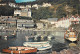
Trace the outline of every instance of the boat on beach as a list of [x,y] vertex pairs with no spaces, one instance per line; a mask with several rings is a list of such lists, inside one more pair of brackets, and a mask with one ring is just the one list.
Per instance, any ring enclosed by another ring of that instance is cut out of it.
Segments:
[[24,46],[28,46],[38,48],[36,49],[40,51],[41,50],[47,50],[52,48],[52,47],[49,43],[48,41],[43,41],[45,42],[24,42],[23,44]]
[[78,38],[78,34],[73,30],[67,30],[64,35],[64,39],[68,40],[72,42],[74,42],[78,40],[77,36]]
[[31,53],[36,53],[37,52],[37,48],[31,47],[17,46],[19,47],[11,47],[1,50],[6,53],[16,54],[20,54]]

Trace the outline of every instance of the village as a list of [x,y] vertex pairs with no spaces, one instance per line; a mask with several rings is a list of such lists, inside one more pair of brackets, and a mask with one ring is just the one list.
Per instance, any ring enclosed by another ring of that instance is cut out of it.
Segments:
[[[0,4],[0,9],[2,5],[2,7],[8,7],[13,9],[8,11],[14,12],[11,14],[13,15],[8,14],[6,10],[4,13],[4,11],[0,13],[0,42],[1,40],[0,44],[1,50],[0,48],[0,53],[3,54],[4,54],[2,51],[2,48],[5,53],[6,51],[5,47],[10,47],[7,49],[12,51],[7,52],[12,54],[17,52],[14,51],[17,50],[19,54],[22,53],[28,53],[32,52],[34,54],[41,54],[39,53],[45,54],[47,53],[48,54],[80,54],[80,42],[79,38],[80,40],[79,34],[80,36],[80,27],[79,29],[80,23],[80,15],[77,13],[79,13],[78,11],[80,10],[77,10],[77,12],[73,11],[77,9],[74,9],[74,7],[72,7],[66,4],[66,2],[65,2],[62,4],[57,5],[47,2],[43,2],[42,4],[38,4],[34,2],[34,4],[17,3],[15,2],[1,2],[3,0],[0,0],[1,3]],[[60,13],[56,11],[61,11],[57,9],[63,6],[60,5],[63,5],[65,10],[67,10],[62,13],[61,17],[55,14],[57,14]],[[49,53],[46,51],[46,53],[45,53],[43,51],[47,50],[45,49],[49,50],[50,49]],[[39,16],[40,12],[41,14],[40,10],[41,11],[45,12]],[[71,39],[69,39],[72,37],[72,38],[77,38],[73,40]],[[45,10],[50,9],[47,11],[43,11],[43,9]],[[52,14],[47,13],[48,11],[51,11],[50,13]],[[67,39],[70,42],[66,42]],[[30,50],[30,52],[27,52],[27,50]],[[42,52],[38,52],[38,51],[42,51]],[[47,17],[46,15],[43,14],[47,14]],[[69,32],[74,32],[72,33]],[[78,42],[76,43],[73,42]],[[19,46],[17,47],[14,46]],[[51,10],[55,10],[53,11]],[[46,16],[46,18],[44,17]],[[4,14],[5,13],[7,14]],[[77,14],[74,14],[75,13]],[[63,15],[65,16],[62,16]],[[12,32],[14,33],[11,33]],[[71,35],[73,36],[70,36]],[[12,47],[13,46],[15,47]],[[28,47],[25,47],[26,46]],[[31,46],[33,47],[30,47]],[[21,52],[22,51],[24,52]]]
[[26,5],[21,5],[14,3],[9,2],[8,4],[4,3],[0,3],[1,6],[9,5],[10,7],[14,7],[15,8],[14,12],[14,16],[0,16],[0,26],[1,24],[0,29],[7,29],[11,28],[18,29],[25,29],[23,30],[28,29],[33,29],[37,28],[37,30],[45,30],[50,28],[51,30],[55,28],[60,28],[60,27],[64,28],[68,28],[71,24],[79,24],[80,22],[80,16],[79,15],[75,16],[74,15],[65,17],[59,19],[57,18],[53,18],[41,19],[37,21],[35,21],[32,17],[32,13],[31,8],[33,8],[37,9],[41,7],[48,7],[53,6],[49,3],[44,3],[41,5],[36,4],[32,5],[28,5],[24,6]]

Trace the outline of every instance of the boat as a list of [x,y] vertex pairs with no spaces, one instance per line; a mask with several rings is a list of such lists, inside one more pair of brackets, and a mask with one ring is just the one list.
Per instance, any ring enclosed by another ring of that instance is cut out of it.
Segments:
[[13,34],[2,36],[5,38],[12,38],[16,37],[16,33],[13,33]]
[[37,42],[41,41],[41,34],[38,34],[33,37],[35,37],[35,41],[37,41]]
[[16,36],[10,35],[8,36],[4,36],[4,38],[14,38]]
[[28,46],[38,48],[36,49],[40,51],[43,50],[47,50],[52,48],[52,47],[49,43],[49,41],[46,41],[42,42],[24,42],[23,44],[24,46]]
[[67,30],[64,34],[64,39],[68,40],[72,42],[74,42],[78,40],[77,36],[78,38],[78,34],[73,30]]
[[26,41],[31,42],[35,41],[34,40],[34,36],[25,36]]
[[20,46],[16,47],[9,47],[5,49],[1,50],[6,53],[16,54],[20,54],[31,53],[36,53],[37,52],[37,48],[29,47]]
[[53,35],[49,35],[48,38],[49,41],[55,38]]
[[47,41],[48,39],[47,35],[43,34],[45,35],[41,35],[41,40],[43,41]]
[[16,35],[16,33],[13,33],[13,34],[10,35],[13,36],[15,37]]

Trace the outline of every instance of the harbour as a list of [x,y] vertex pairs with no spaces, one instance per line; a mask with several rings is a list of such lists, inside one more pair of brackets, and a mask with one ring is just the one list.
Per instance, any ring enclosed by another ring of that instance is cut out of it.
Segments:
[[[25,36],[30,36],[31,35],[36,36],[34,35],[41,34],[41,35],[45,34],[49,35],[53,34],[55,38],[55,39],[50,40],[50,44],[52,45],[52,49],[53,50],[49,52],[49,49],[47,52],[45,51],[37,52],[37,54],[40,54],[42,52],[42,54],[50,53],[49,54],[53,52],[52,51],[55,51],[58,51],[69,48],[69,43],[65,43],[64,36],[64,32],[59,32],[61,31],[57,32],[52,31],[54,32],[50,31],[33,31],[29,30],[31,31],[26,31],[16,32],[16,37],[14,38],[7,39],[1,38],[0,41],[1,41],[0,44],[0,50],[2,53],[2,49],[12,46],[23,46],[23,43],[26,42]],[[5,35],[9,33],[12,33],[10,32],[1,32],[2,36],[4,34]]]
[[26,1],[22,0],[0,0],[0,54],[80,54],[80,0],[31,0],[27,1],[27,0]]

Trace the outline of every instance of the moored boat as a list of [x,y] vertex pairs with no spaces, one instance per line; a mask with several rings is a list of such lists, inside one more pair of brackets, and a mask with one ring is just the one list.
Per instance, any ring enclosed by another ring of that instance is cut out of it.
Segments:
[[9,36],[4,36],[4,38],[14,38],[16,36],[11,35]]
[[47,41],[43,42],[24,42],[23,44],[24,46],[28,46],[37,48],[37,50],[44,50],[51,49],[53,47],[48,43],[50,42]]
[[33,37],[35,37],[35,41],[37,41],[37,42],[41,41],[41,34],[38,34]]
[[16,33],[13,33],[13,34],[10,35],[13,36],[15,37],[16,35]]
[[64,35],[64,39],[68,40],[72,42],[74,42],[78,40],[78,38],[76,37],[78,37],[76,32],[75,31],[67,30]]
[[49,35],[48,38],[49,41],[55,38],[53,35]]
[[34,36],[25,36],[26,41],[31,42],[35,41],[34,40]]
[[11,54],[15,53],[13,54],[19,54],[32,53],[36,53],[37,52],[37,48],[29,47],[20,46],[18,47],[10,47],[2,50],[3,52],[8,53],[13,53]]

